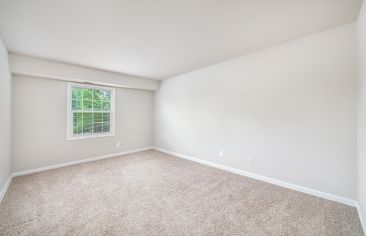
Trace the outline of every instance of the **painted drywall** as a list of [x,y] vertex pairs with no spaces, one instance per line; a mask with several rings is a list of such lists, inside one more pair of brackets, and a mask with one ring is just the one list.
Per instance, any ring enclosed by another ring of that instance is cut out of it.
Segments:
[[83,81],[108,85],[127,88],[141,89],[154,91],[159,88],[159,81],[123,74],[86,67],[70,64],[54,61],[46,60],[38,58],[16,54],[9,54],[9,62],[12,74],[17,75],[24,75],[34,77],[45,78],[59,80],[74,81],[76,82]]
[[358,85],[358,110],[357,108],[358,120],[357,124],[358,142],[357,148],[358,154],[358,164],[359,168],[358,171],[359,175],[358,190],[359,195],[358,195],[361,213],[360,216],[365,224],[366,222],[366,4],[363,3],[357,24],[357,34],[358,56],[358,78],[359,76]]
[[[119,88],[116,88],[115,100],[116,98],[115,136],[70,141],[66,140],[66,120],[67,82],[19,76],[13,76],[13,126],[12,124],[13,138],[12,148],[13,154],[13,171],[16,172],[53,165],[81,160],[83,159],[148,147],[152,146],[153,116],[153,94],[151,91]],[[115,146],[117,142],[120,142],[120,147]]]
[[[348,24],[337,28],[284,44],[163,81],[160,88],[155,95],[155,146],[167,150],[223,165],[247,171],[354,200],[357,199],[356,182],[357,177],[356,166],[356,70],[355,24]],[[220,157],[220,149],[224,151]],[[254,164],[250,161],[254,157]]]
[[0,105],[1,109],[0,122],[0,192],[10,175],[11,167],[11,74],[9,69],[8,60],[8,51],[0,37]]

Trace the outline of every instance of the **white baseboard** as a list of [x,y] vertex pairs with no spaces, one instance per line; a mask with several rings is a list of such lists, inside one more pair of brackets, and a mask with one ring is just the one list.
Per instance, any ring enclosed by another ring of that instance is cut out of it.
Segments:
[[357,208],[357,210],[360,220],[362,228],[364,233],[366,233],[366,229],[365,225],[366,227],[364,220],[363,216],[364,216],[361,209],[360,205],[358,203]]
[[169,154],[175,156],[196,162],[213,167],[234,173],[273,184],[277,185],[294,190],[305,193],[337,202],[355,207],[359,206],[358,205],[358,201],[342,197],[324,192],[309,188],[290,183],[272,178],[260,175],[250,172],[242,170],[237,169],[223,165],[207,161],[197,158],[188,156],[183,154],[177,153],[167,150],[155,147],[154,148],[155,150]]
[[12,174],[12,177],[15,177],[30,174],[44,171],[48,170],[55,169],[67,166],[74,165],[82,163],[90,162],[104,159],[119,156],[133,153],[148,150],[153,149],[153,147],[145,147],[147,148],[136,149],[128,151],[110,154],[105,155],[101,156],[84,159],[76,161],[59,164],[44,167],[33,169],[22,171],[16,172]]
[[1,188],[0,197],[0,204],[1,202],[2,201],[4,197],[6,192],[7,192],[9,186],[12,180],[12,175],[10,175],[4,185],[2,189]]

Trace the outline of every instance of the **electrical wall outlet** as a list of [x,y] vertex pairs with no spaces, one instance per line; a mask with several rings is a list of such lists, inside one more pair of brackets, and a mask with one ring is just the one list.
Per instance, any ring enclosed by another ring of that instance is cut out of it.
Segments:
[[252,164],[253,166],[255,161],[255,160],[253,156],[249,156],[251,157],[249,159]]
[[222,157],[224,156],[224,152],[221,148],[221,150],[219,150],[219,154],[221,158]]
[[119,148],[120,146],[120,142],[118,140],[116,143],[116,148]]

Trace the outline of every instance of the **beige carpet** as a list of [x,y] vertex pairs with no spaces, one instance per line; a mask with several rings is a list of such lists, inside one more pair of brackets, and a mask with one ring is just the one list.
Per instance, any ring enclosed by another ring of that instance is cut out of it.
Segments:
[[0,206],[0,235],[7,235],[333,235],[363,235],[356,209],[351,207],[223,171],[171,156],[155,151],[146,151],[120,157],[62,168],[15,178]]

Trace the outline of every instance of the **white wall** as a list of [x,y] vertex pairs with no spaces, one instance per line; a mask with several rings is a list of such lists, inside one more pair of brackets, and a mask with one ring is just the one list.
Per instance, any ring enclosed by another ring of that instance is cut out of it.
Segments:
[[[355,66],[356,62],[355,35],[355,24],[349,24],[331,30],[232,60],[169,79],[164,81],[155,96],[155,145],[161,148],[281,180],[355,200],[357,199],[356,188],[356,90]],[[219,157],[219,149],[224,149],[224,157]],[[255,157],[255,165],[250,164],[250,156]]]
[[358,54],[358,69],[359,74],[358,87],[359,91],[358,92],[358,125],[357,129],[358,133],[358,145],[357,145],[359,161],[359,201],[361,212],[361,217],[366,224],[366,5],[364,2],[359,16],[357,27]]
[[[116,88],[116,125],[115,136],[99,138],[68,141],[66,139],[66,117],[67,83],[62,81],[44,79],[19,76],[13,76],[13,143],[12,147],[13,155],[13,171],[20,171],[73,161],[81,160],[86,158],[99,156],[148,147],[152,147],[153,115],[153,95],[152,91],[119,88]],[[118,140],[121,145],[119,148],[115,147]]]
[[106,85],[119,87],[141,89],[154,91],[158,89],[160,82],[155,80],[148,79],[124,74],[106,71],[92,68],[59,62],[41,59],[29,56],[14,54],[9,54],[9,62],[12,74],[19,75],[59,80],[81,82],[79,81],[95,82]]
[[3,187],[6,181],[10,177],[11,165],[11,74],[9,69],[8,60],[8,52],[1,38],[0,39],[0,105],[1,109],[0,118],[0,192]]

